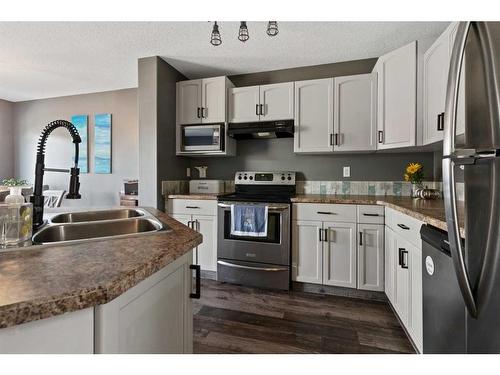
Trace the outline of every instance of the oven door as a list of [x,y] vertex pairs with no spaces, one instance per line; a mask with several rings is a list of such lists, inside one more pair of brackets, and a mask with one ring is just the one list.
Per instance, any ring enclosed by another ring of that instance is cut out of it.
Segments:
[[182,151],[224,151],[223,143],[224,141],[224,124],[216,124],[214,125],[182,125],[181,129],[182,147]]
[[231,234],[231,204],[248,204],[248,202],[218,202],[218,258],[264,263],[289,266],[290,260],[290,204],[281,204],[267,203],[268,207],[268,228],[266,237],[259,237],[237,236]]

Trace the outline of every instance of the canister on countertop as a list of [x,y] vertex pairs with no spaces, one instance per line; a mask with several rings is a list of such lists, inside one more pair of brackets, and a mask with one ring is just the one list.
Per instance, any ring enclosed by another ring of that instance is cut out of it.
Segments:
[[209,180],[203,179],[205,180],[193,180],[189,181],[189,193],[192,194],[200,193],[211,194],[215,194],[224,193],[224,180]]

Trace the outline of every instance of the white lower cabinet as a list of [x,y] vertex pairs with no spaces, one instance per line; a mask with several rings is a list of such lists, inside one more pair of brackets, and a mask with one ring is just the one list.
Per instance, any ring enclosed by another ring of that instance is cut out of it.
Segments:
[[356,223],[325,222],[302,220],[294,220],[292,224],[292,281],[356,288]]
[[123,353],[162,354],[192,353],[192,303],[190,297],[192,273],[189,267],[191,254],[189,253],[178,259],[168,266],[154,274],[107,304],[96,306],[95,311],[95,352],[107,354]]
[[321,284],[323,283],[323,243],[320,238],[323,223],[320,221],[305,221],[293,221],[292,228],[292,280],[302,282]]
[[396,238],[394,232],[387,226],[385,226],[385,248],[384,250],[385,254],[384,261],[385,265],[384,270],[384,284],[385,292],[389,300],[394,307],[395,305],[395,267],[397,254],[396,249]]
[[356,223],[323,222],[324,231],[323,242],[323,284],[327,285],[356,288]]
[[[170,199],[167,205],[170,216],[188,227],[190,223],[192,228],[202,234],[204,240],[193,253],[193,263],[200,265],[202,270],[216,272],[217,268],[217,230],[216,201],[201,201],[177,199],[174,200]],[[198,256],[198,260],[196,263],[196,256]]]
[[384,207],[366,205],[299,203],[295,203],[292,209],[293,216],[292,229],[292,281],[377,291],[384,291]]
[[9,327],[0,329],[0,354],[90,354],[94,353],[94,308],[88,308],[68,313]]
[[385,229],[386,236],[385,247],[385,291],[388,298],[402,323],[419,351],[422,352],[423,344],[422,282],[422,256],[421,241],[417,240],[415,233],[423,223],[419,222],[416,226],[416,220],[398,212],[386,208],[386,219],[388,224]]
[[378,291],[384,291],[384,225],[368,224],[358,224],[358,268],[357,272],[358,282],[358,289]]
[[191,266],[191,251],[173,262],[131,288],[108,303],[11,327],[0,329],[0,354],[17,353],[73,354],[144,353],[151,354],[156,353],[169,354],[192,353],[193,325],[193,310],[190,295],[193,282]]

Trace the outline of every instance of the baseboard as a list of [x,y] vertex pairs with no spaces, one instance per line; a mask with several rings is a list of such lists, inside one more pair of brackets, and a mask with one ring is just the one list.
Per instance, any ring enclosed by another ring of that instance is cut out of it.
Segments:
[[333,295],[374,301],[389,302],[384,292],[361,290],[349,288],[332,286],[315,284],[310,283],[296,282],[292,282],[292,290],[311,293]]
[[202,279],[217,280],[217,272],[215,271],[201,270],[201,277]]

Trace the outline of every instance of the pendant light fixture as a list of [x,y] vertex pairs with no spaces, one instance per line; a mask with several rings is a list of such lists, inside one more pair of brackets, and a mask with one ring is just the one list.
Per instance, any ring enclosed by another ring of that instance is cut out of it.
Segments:
[[215,46],[218,46],[223,43],[222,42],[221,36],[219,31],[219,27],[217,23],[217,21],[215,21],[213,27],[211,35],[210,43]]
[[[215,46],[218,46],[222,44],[221,33],[220,35],[219,26],[215,20],[214,22],[211,34],[210,43]],[[240,21],[240,25],[238,33],[238,39],[242,42],[246,42],[249,38],[249,32],[246,21]],[[278,21],[268,21],[266,32],[271,38],[279,34],[278,25]]]
[[268,23],[267,30],[267,34],[272,37],[277,35],[279,33],[277,21],[269,21]]
[[249,38],[249,32],[247,26],[246,21],[241,21],[238,35],[238,40],[240,40],[242,42],[246,42]]

